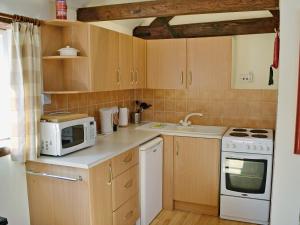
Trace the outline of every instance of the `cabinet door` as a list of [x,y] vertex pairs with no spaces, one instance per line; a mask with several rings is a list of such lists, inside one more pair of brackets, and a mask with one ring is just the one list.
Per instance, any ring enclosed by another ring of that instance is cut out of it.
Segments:
[[103,91],[116,90],[119,88],[118,81],[118,69],[119,47],[119,36],[117,32],[111,31],[106,29],[91,25],[90,32],[90,52],[91,56],[90,65],[93,79],[94,91]]
[[91,206],[92,210],[91,209],[93,225],[112,225],[113,221],[112,216],[113,211],[112,208],[112,170],[111,161],[107,161],[90,169],[89,173],[90,179]]
[[190,137],[175,137],[174,140],[174,200],[184,202],[214,207],[218,208],[219,196],[219,180],[220,158],[220,141],[216,139],[188,138]]
[[[88,171],[75,168],[71,168],[34,163],[26,163],[27,170],[33,171],[38,174],[28,174],[27,177],[28,195],[30,212],[30,219],[31,225],[57,225],[61,224],[66,225],[90,225],[90,211],[89,198],[88,175]],[[82,181],[71,181],[55,178],[48,177],[43,174],[44,173],[60,176],[75,178],[79,176],[82,176]]]
[[153,40],[147,41],[147,88],[162,89],[180,89],[185,88],[186,84],[186,39],[173,39],[171,40]]
[[134,37],[133,38],[133,58],[134,78],[134,83],[135,83],[134,87],[138,89],[141,88],[145,88],[146,84],[146,79],[145,81],[146,75],[146,41],[142,39]]
[[232,37],[210,37],[208,38],[199,38],[187,39],[187,88],[192,89],[196,88],[198,89],[205,90],[218,89],[218,90],[230,87],[232,60]]
[[132,89],[134,86],[133,62],[133,43],[132,36],[127,35],[123,34],[119,34],[119,63],[120,83],[120,88],[123,89]]

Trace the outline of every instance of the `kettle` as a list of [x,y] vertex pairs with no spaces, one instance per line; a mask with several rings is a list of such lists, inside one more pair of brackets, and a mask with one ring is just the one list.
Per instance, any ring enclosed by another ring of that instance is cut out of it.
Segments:
[[101,134],[105,135],[112,134],[113,132],[113,118],[115,113],[118,113],[118,107],[112,107],[110,108],[102,108],[99,110],[100,114],[101,132]]

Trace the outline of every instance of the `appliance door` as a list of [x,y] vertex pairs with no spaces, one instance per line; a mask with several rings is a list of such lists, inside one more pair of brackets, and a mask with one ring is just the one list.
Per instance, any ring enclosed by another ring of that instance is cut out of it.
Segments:
[[88,131],[88,127],[89,123],[85,122],[75,121],[67,121],[69,122],[62,123],[60,124],[59,129],[60,130],[58,138],[58,143],[60,142],[61,155],[67,154],[83,148],[87,147]]
[[153,140],[140,147],[140,191],[141,213],[141,225],[149,225],[155,217],[159,214],[162,209],[162,183],[163,179],[162,175],[163,171],[163,142],[162,138],[157,138]]
[[272,163],[272,155],[263,155],[240,153],[222,152],[222,160],[221,183],[221,194],[225,195],[242,197],[249,198],[259,199],[270,200],[271,183]]

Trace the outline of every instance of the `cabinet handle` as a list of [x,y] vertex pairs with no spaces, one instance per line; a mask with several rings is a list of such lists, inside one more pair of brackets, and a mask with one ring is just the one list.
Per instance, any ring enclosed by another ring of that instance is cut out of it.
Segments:
[[125,219],[128,219],[133,216],[133,210],[130,211],[130,212],[126,214]]
[[182,70],[181,74],[181,78],[180,78],[182,86],[184,82],[184,72]]
[[133,183],[133,180],[132,179],[128,181],[124,186],[124,187],[128,189],[128,188],[132,187]]
[[109,165],[109,180],[107,184],[110,185],[112,184],[112,176],[113,178],[112,171],[112,167],[110,163]]
[[138,82],[138,70],[136,70],[135,73],[135,83],[137,86]]
[[179,153],[179,144],[180,143],[176,142],[176,154],[178,157]]
[[117,71],[117,83],[119,86],[120,82],[120,68],[118,68]]
[[189,75],[190,73],[190,78],[189,83],[191,87],[193,80],[193,74],[191,70],[190,72]]
[[69,177],[55,175],[42,172],[36,172],[28,170],[27,172],[26,170],[26,173],[31,175],[38,176],[42,176],[47,177],[54,178],[62,180],[70,181],[75,182],[79,181],[83,181],[83,180],[82,176],[78,176],[77,178]]
[[132,152],[130,152],[123,161],[124,163],[128,163],[132,161],[133,156]]
[[132,86],[134,83],[134,71],[133,68],[130,72],[131,76],[131,79],[130,82]]

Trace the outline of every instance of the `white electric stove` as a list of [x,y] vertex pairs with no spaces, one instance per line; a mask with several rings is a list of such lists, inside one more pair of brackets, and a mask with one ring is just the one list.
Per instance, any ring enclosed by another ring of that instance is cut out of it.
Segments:
[[222,163],[221,178],[221,196],[220,217],[222,218],[260,224],[269,224],[269,216],[271,189],[272,168],[273,158],[273,130],[267,129],[235,128],[230,128],[224,135],[222,139]]

